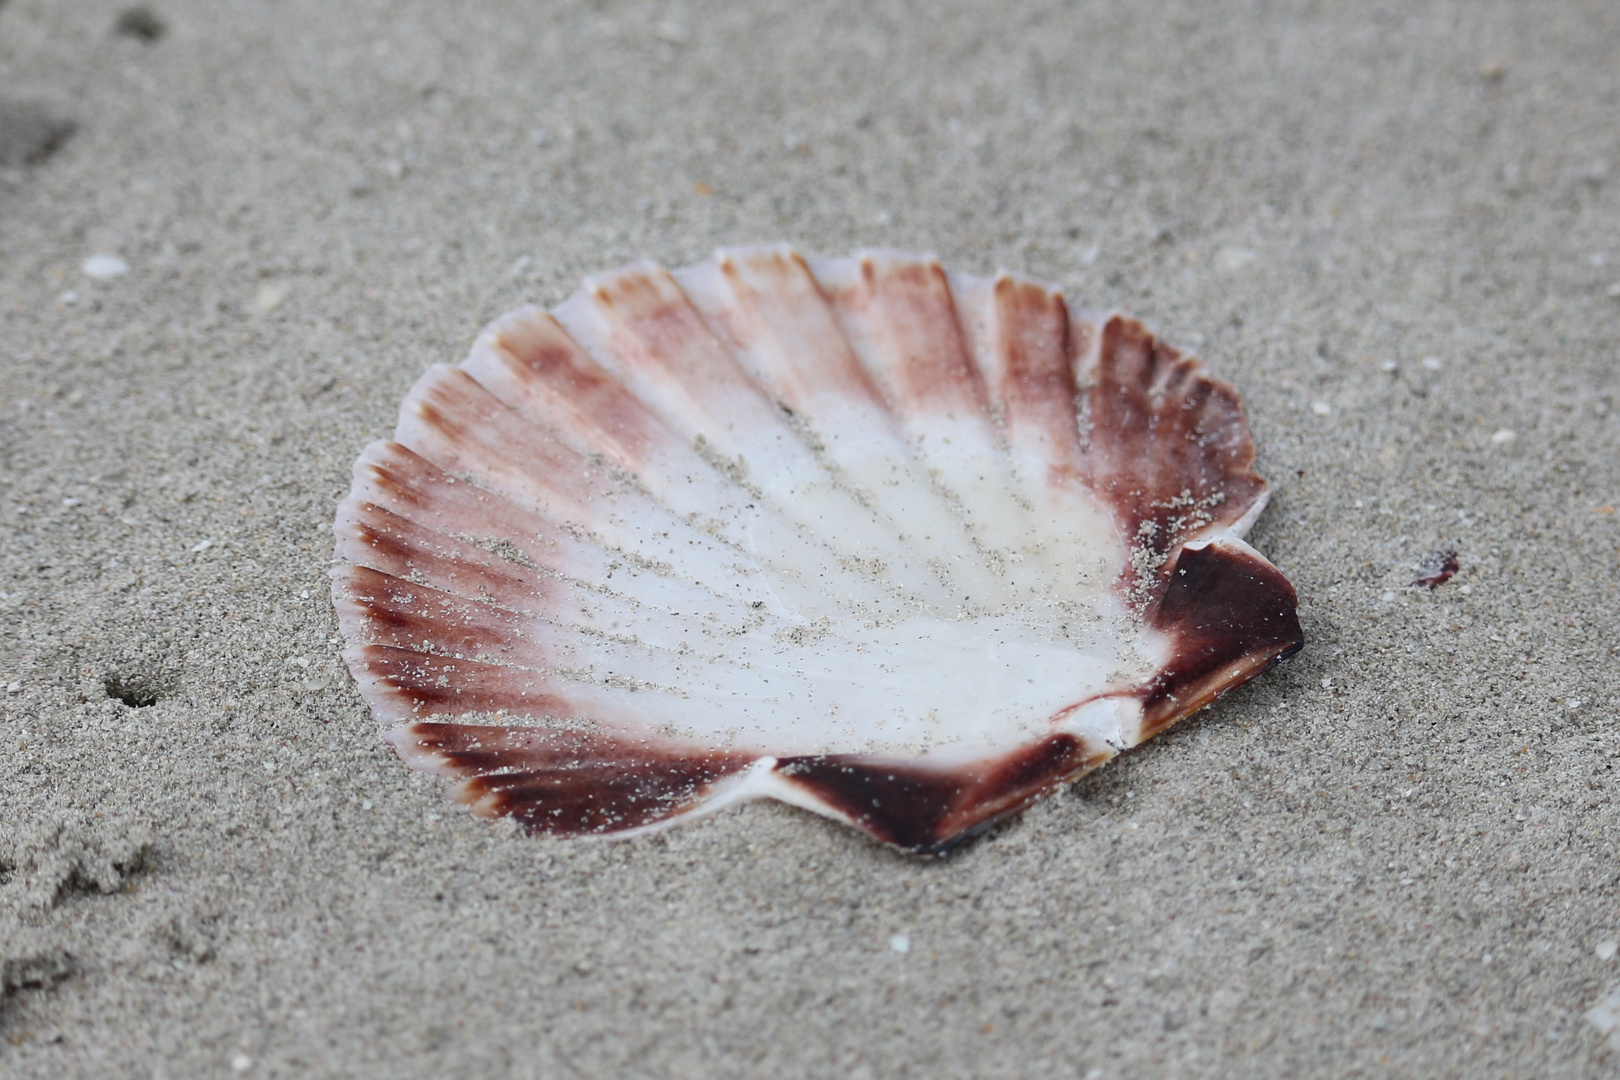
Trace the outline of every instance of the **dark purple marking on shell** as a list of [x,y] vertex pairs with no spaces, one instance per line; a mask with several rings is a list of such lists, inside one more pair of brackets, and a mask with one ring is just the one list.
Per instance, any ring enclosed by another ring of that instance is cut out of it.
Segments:
[[1297,650],[1302,642],[1291,585],[1241,538],[1266,500],[1238,393],[1128,318],[1074,312],[1054,288],[1022,278],[953,276],[932,260],[888,253],[814,262],[787,248],[733,249],[675,275],[647,263],[597,277],[552,312],[521,308],[488,327],[462,366],[433,368],[408,395],[394,439],[367,448],[338,517],[334,592],[349,668],[402,759],[456,780],[455,796],[482,814],[512,816],[532,832],[572,836],[627,835],[766,796],[832,816],[906,851],[939,852],[1155,734]]
[[782,775],[870,835],[907,851],[938,854],[1022,808],[1063,780],[1085,773],[1113,756],[1112,750],[1089,746],[1084,738],[1059,733],[1000,759],[985,762],[975,769],[926,769],[911,763],[882,763],[852,755],[828,755],[786,759],[778,765]]

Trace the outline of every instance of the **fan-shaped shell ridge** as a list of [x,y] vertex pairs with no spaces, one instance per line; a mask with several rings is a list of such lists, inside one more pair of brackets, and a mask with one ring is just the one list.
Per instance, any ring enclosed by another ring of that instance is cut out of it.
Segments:
[[773,798],[829,816],[906,850],[941,851],[1184,717],[1299,648],[1293,588],[1243,537],[1267,498],[1238,391],[1125,315],[1074,309],[1058,289],[1020,274],[960,275],[933,258],[880,250],[821,260],[783,244],[730,248],[673,273],[649,261],[593,276],[553,310],[522,306],[486,326],[461,365],[431,367],[405,397],[393,438],[365,448],[335,523],[334,597],[347,666],[403,761],[454,781],[453,796],[483,816],[512,816],[532,832],[576,836],[635,835],[756,798]]

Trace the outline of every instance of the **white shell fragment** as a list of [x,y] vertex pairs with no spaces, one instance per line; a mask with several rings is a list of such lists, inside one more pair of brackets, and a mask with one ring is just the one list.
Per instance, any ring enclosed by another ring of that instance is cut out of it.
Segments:
[[409,392],[393,440],[366,449],[338,518],[334,590],[349,668],[402,759],[457,780],[459,799],[547,834],[621,834],[659,827],[750,798],[771,797],[826,814],[907,850],[939,851],[1173,723],[1301,646],[1293,591],[1279,571],[1241,540],[1266,500],[1237,393],[1127,318],[1073,312],[1055,289],[1023,278],[953,276],[933,260],[884,252],[819,262],[782,247],[729,250],[675,274],[645,263],[593,278],[553,312],[523,307],[490,325],[460,367],[434,367]]

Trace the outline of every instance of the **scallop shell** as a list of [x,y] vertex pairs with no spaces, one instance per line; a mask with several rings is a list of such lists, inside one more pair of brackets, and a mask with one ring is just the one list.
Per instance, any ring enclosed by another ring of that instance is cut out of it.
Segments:
[[934,260],[888,252],[812,261],[785,247],[731,249],[675,274],[646,262],[592,278],[552,312],[525,306],[488,326],[460,367],[434,366],[407,395],[394,439],[367,447],[338,516],[334,592],[349,670],[404,761],[456,780],[455,796],[485,816],[510,815],[534,833],[631,835],[765,796],[827,815],[908,851],[940,851],[1174,723],[1301,647],[1294,590],[1279,571],[1241,539],[1267,500],[1238,393],[1125,316],[1073,312],[1055,288],[1024,278],[951,275]]

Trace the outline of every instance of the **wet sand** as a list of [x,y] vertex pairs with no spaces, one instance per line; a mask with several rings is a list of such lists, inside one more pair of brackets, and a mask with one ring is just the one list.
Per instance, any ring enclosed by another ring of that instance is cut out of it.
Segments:
[[[275,3],[163,0],[145,21],[110,3],[10,0],[0,18],[0,1076],[837,1077],[1598,1077],[1620,1068],[1603,999],[1620,981],[1615,762],[1620,756],[1620,376],[1620,8],[1612,4],[1121,4]],[[1078,303],[1133,312],[1242,390],[1274,500],[1251,538],[1298,587],[1306,651],[1208,710],[941,860],[905,857],[803,812],[764,803],[623,845],[549,841],[475,819],[387,750],[340,661],[327,583],[331,518],[361,447],[390,430],[402,394],[428,364],[459,360],[486,321],[521,302],[557,302],[584,274],[643,257],[683,266],[719,245],[764,239],[832,255],[870,246],[932,251],[961,271],[1020,270],[1061,284]],[[1460,571],[1434,590],[1408,586],[1424,558],[1455,548]]]

